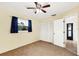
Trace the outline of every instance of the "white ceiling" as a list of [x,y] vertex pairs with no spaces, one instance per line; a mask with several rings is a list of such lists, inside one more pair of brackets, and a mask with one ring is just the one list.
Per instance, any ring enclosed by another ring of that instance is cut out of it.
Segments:
[[35,4],[32,2],[0,2],[0,9],[7,11],[14,12],[16,12],[24,16],[30,17],[41,18],[45,18],[51,16],[53,14],[60,14],[73,8],[79,5],[79,3],[77,2],[38,2],[43,5],[46,3],[48,3],[52,6],[51,7],[44,9],[48,12],[46,13],[40,12],[36,14],[35,15],[33,11],[35,10],[29,10],[25,8],[28,7],[35,7]]

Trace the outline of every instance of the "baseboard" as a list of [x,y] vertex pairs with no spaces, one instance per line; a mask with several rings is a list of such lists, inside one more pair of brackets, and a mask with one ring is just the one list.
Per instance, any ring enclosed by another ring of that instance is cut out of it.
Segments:
[[30,43],[24,44],[14,48],[4,51],[0,53],[1,54],[14,50],[24,46],[27,45],[34,43],[40,40],[36,40],[31,42]]
[[53,42],[51,42],[44,40],[38,40],[41,41],[47,42],[53,44]]

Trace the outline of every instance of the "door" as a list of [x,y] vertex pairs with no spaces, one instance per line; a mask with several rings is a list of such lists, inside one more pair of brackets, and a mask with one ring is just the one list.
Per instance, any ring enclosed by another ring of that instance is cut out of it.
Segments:
[[41,40],[53,43],[53,26],[52,22],[50,23],[51,22],[47,23],[43,23],[40,25],[41,27],[40,40]]
[[64,23],[63,19],[58,19],[60,20],[55,20],[54,23],[54,44],[58,46],[64,47],[65,46],[64,41],[65,43],[65,38],[64,27]]

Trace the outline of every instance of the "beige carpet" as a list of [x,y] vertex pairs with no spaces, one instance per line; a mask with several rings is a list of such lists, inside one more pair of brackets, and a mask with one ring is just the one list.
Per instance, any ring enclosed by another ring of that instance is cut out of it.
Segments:
[[6,52],[6,53],[1,54],[1,56],[77,56],[64,48],[59,47],[47,42],[41,41],[37,41],[37,42],[27,45],[24,46],[14,50]]

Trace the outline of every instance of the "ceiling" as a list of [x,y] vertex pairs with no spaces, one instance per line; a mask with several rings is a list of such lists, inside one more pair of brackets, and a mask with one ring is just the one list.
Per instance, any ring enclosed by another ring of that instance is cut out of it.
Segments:
[[12,12],[16,12],[21,15],[26,16],[29,18],[33,17],[38,18],[45,18],[50,16],[54,14],[58,14],[57,15],[67,11],[79,5],[79,3],[77,2],[38,2],[43,5],[47,3],[48,3],[52,6],[44,9],[48,12],[46,13],[40,12],[36,14],[35,15],[34,10],[29,10],[25,8],[28,7],[35,7],[35,4],[32,2],[0,2],[0,9],[3,9],[1,10]]

